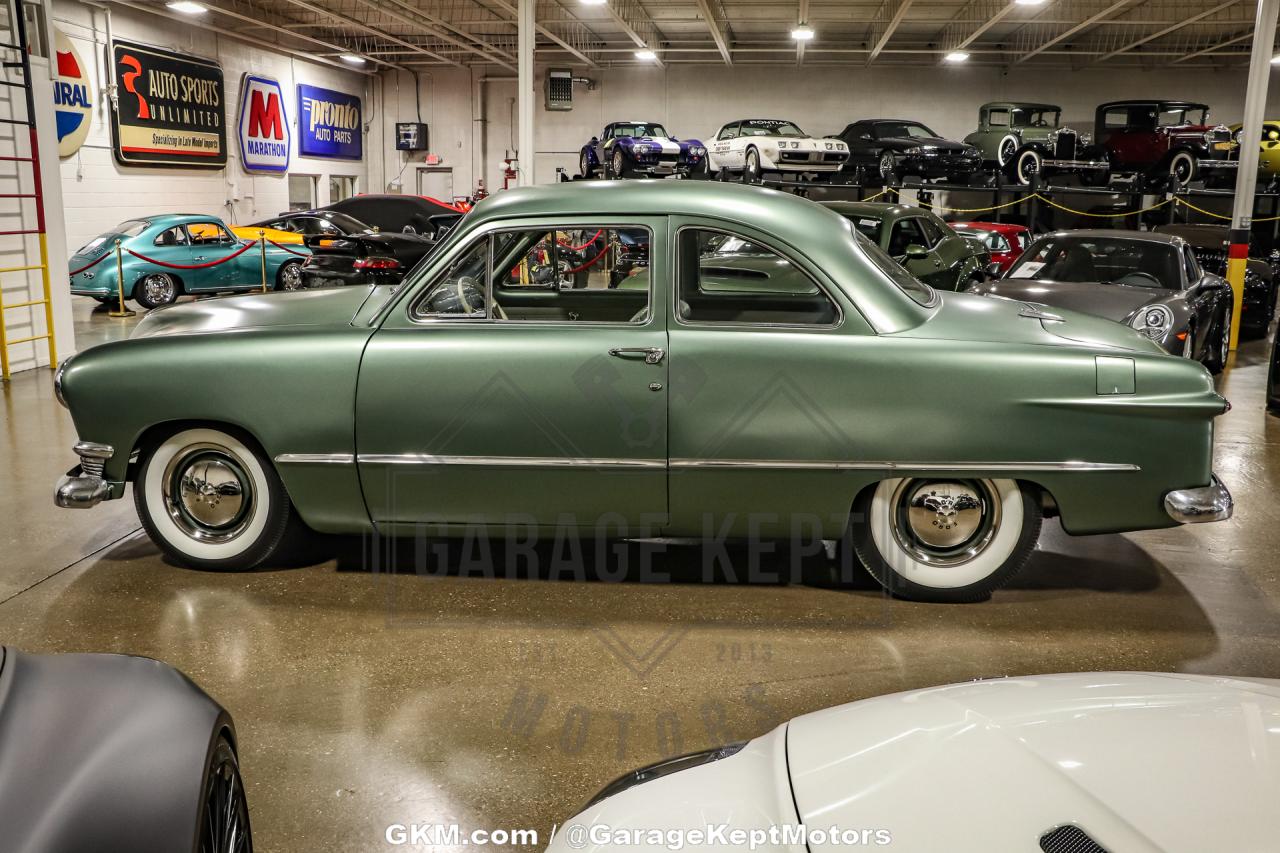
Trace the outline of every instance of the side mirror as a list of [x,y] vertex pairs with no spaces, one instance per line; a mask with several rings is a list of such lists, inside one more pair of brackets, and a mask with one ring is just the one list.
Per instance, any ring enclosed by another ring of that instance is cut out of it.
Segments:
[[1002,276],[1001,265],[997,262],[989,263],[985,269],[986,276],[991,279],[998,279]]
[[920,259],[927,258],[928,254],[928,249],[918,244],[907,245],[905,252],[906,259]]

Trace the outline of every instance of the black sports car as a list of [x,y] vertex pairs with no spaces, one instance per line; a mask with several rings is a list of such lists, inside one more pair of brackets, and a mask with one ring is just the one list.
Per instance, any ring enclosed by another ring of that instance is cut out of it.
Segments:
[[31,655],[0,646],[0,849],[25,853],[172,853],[252,853],[252,844],[246,796],[239,770],[235,729],[228,713],[177,670],[155,660],[118,655],[93,654]]
[[1033,241],[1002,279],[971,286],[970,292],[1050,306],[1043,309],[1029,305],[1027,316],[1053,325],[1052,308],[1059,307],[1099,316],[1128,325],[1169,352],[1201,361],[1214,375],[1223,370],[1228,354],[1232,305],[1231,289],[1225,280],[1202,269],[1188,244],[1178,237],[1139,231],[1081,230],[1046,234]]
[[915,121],[892,119],[868,119],[849,124],[837,137],[848,145],[850,153],[845,170],[860,170],[865,180],[872,183],[890,183],[907,176],[917,176],[923,179],[941,178],[956,182],[968,182],[983,171],[982,153],[973,146],[943,138],[923,124]]
[[422,196],[387,194],[368,194],[355,196],[329,205],[321,209],[344,213],[383,232],[398,232],[422,235],[436,240],[455,225],[467,211],[463,208],[437,199]]
[[378,230],[349,215],[329,209],[284,213],[278,217],[251,225],[299,233],[312,253],[302,265],[302,285],[307,288],[336,285],[390,284],[397,282],[435,247],[436,240],[417,233]]
[[[1274,314],[1277,299],[1276,274],[1280,261],[1280,252],[1263,253],[1251,237],[1245,276],[1240,330],[1256,337],[1264,336]],[[1229,228],[1225,225],[1203,224],[1173,224],[1157,226],[1152,230],[1182,238],[1191,248],[1200,264],[1208,272],[1225,278],[1226,272]]]

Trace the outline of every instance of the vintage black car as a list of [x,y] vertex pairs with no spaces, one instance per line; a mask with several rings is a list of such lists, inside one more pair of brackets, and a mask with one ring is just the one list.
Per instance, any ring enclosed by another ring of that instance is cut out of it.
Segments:
[[246,795],[239,769],[235,727],[228,713],[182,674],[162,662],[138,657],[100,654],[33,655],[0,646],[0,849],[25,853],[68,853],[91,850],[106,853],[170,853],[176,851],[251,853],[252,844]]
[[423,235],[436,240],[455,225],[467,211],[463,208],[440,200],[422,196],[387,194],[370,194],[355,196],[329,205],[323,209],[344,213],[383,232],[399,232]]
[[1099,155],[1108,158],[1112,175],[1126,173],[1138,177],[1149,189],[1172,183],[1182,186],[1203,178],[1208,184],[1225,185],[1234,180],[1239,161],[1239,146],[1226,126],[1208,124],[1209,107],[1201,103],[1152,99],[1119,101],[1101,104],[1096,108],[1094,137],[1100,149]]
[[1060,321],[1051,311],[1055,307],[1101,316],[1129,326],[1174,354],[1200,361],[1215,375],[1223,370],[1229,350],[1232,296],[1228,282],[1202,268],[1188,244],[1179,237],[1148,232],[1111,230],[1079,230],[1044,234],[1031,243],[1004,278],[970,287],[972,292],[1047,306],[1044,310],[1029,306],[1046,324]]
[[904,177],[915,176],[924,179],[944,179],[954,182],[968,182],[983,172],[983,156],[975,146],[943,138],[920,122],[897,119],[868,119],[850,124],[837,136],[849,146],[850,155],[844,169],[856,171],[869,183],[894,183]]
[[308,288],[335,285],[395,284],[436,245],[436,240],[418,233],[381,231],[349,215],[329,209],[285,213],[255,226],[299,233],[312,254],[304,263],[301,272],[303,286]]
[[[1251,236],[1245,275],[1241,319],[1241,332],[1256,336],[1265,335],[1275,311],[1277,296],[1276,273],[1280,263],[1280,251],[1263,252]],[[1190,246],[1201,266],[1208,272],[1222,277],[1226,275],[1229,228],[1225,225],[1203,224],[1172,224],[1157,226],[1154,231],[1180,237]]]

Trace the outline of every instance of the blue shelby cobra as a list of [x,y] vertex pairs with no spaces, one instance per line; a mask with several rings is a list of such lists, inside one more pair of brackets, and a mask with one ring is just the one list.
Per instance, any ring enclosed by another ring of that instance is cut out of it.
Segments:
[[678,140],[670,136],[661,124],[641,121],[622,121],[608,124],[600,135],[591,139],[580,151],[580,174],[585,178],[600,176],[608,178],[677,176],[686,177],[705,174],[707,170],[707,153],[704,144],[697,139]]
[[[180,294],[241,291],[260,288],[263,280],[263,256],[256,239],[236,235],[221,219],[211,216],[170,214],[126,221],[96,237],[76,252],[69,260],[70,289],[73,294],[91,296],[107,304],[118,297],[115,240],[120,240],[125,299],[131,299],[148,309],[173,303]],[[265,248],[265,273],[268,288],[291,290],[302,287],[301,264],[311,252],[303,245],[276,246],[269,231]]]

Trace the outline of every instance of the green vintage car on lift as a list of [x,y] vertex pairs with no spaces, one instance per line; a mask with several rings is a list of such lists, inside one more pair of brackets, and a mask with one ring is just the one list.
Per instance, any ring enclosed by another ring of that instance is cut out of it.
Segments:
[[[911,276],[841,216],[807,200],[765,188],[695,182],[583,182],[505,191],[480,203],[402,285],[231,297],[169,308],[144,318],[130,339],[93,347],[61,365],[55,385],[77,426],[80,463],[56,488],[60,506],[85,507],[124,496],[129,482],[145,530],[176,561],[208,569],[247,569],[270,557],[291,527],[350,534],[476,533],[598,536],[841,539],[885,588],[900,596],[942,601],[977,601],[1008,580],[1030,557],[1044,515],[1057,515],[1072,535],[1154,528],[1229,517],[1231,497],[1210,471],[1214,417],[1227,407],[1202,366],[1169,356],[1133,329],[1087,315],[933,289]],[[538,268],[589,239],[609,244],[616,231],[647,232],[651,260],[645,288],[611,287],[607,252],[588,262],[588,287],[563,289]],[[722,252],[726,236],[767,250],[784,286],[762,287],[759,264],[711,264],[711,287],[703,287],[705,260]]]
[[1066,174],[1076,174],[1088,185],[1103,185],[1109,180],[1109,162],[1091,142],[1089,135],[1079,133],[1060,124],[1062,108],[1058,105],[1027,102],[990,102],[979,107],[979,125],[977,130],[965,137],[964,142],[980,149],[985,162],[1001,170],[1021,185],[1029,185],[1034,174],[1050,177]]
[[849,220],[860,233],[878,246],[921,281],[941,290],[962,290],[986,280],[990,257],[988,253],[956,232],[932,211],[918,207],[893,203],[835,201],[823,201],[823,205]]

